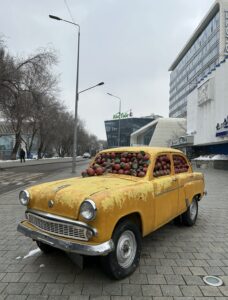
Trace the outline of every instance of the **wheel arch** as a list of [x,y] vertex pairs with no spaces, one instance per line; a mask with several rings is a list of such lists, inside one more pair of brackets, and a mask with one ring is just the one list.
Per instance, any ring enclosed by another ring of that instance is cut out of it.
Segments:
[[126,220],[130,220],[131,221],[138,226],[139,229],[142,236],[143,236],[143,224],[141,216],[139,212],[133,212],[120,218],[117,222],[114,227],[114,231],[116,227],[122,222]]
[[193,201],[194,197],[197,201],[200,201],[202,197],[201,193],[198,193],[194,195],[192,199]]

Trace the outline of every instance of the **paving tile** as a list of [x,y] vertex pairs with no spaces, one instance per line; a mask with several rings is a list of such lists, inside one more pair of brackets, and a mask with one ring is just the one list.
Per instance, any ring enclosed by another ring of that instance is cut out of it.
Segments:
[[23,294],[28,294],[28,295],[32,294],[33,295],[37,295],[41,294],[45,286],[45,284],[41,283],[27,283],[27,284],[24,289],[23,292]]
[[73,295],[69,296],[68,300],[89,300],[89,296],[83,295]]
[[59,283],[57,282],[62,283],[73,283],[75,279],[76,275],[77,274],[67,273],[61,273],[57,275],[57,276],[56,282]]
[[158,296],[162,296],[162,292],[160,286],[158,285],[142,285],[142,292],[143,296],[154,296],[152,297]]
[[81,295],[83,286],[83,284],[66,284],[65,283],[64,288],[62,292],[62,295]]
[[129,279],[130,279],[130,284],[134,283],[137,284],[148,284],[148,282],[147,275],[142,273],[133,273],[135,274],[131,275]]
[[7,283],[12,282],[18,282],[23,275],[23,273],[9,273],[5,275],[1,281],[4,282],[9,282]]
[[37,282],[46,283],[53,283],[55,282],[58,275],[59,274],[56,274],[51,272],[43,273],[43,271],[40,275],[40,276],[37,281]]
[[192,262],[190,261],[192,260],[186,259],[178,259],[177,261],[177,265],[180,266],[188,266],[186,267],[190,266],[193,266]]
[[181,290],[180,290],[179,286],[173,285],[161,285],[162,294],[167,297],[168,296],[182,296]]
[[4,299],[7,300],[26,300],[27,299],[27,295],[9,295]]
[[166,279],[168,285],[185,285],[185,281],[184,281],[182,276],[180,275],[165,275],[165,279]]
[[141,285],[135,284],[122,284],[122,295],[131,296],[142,296],[142,289]]
[[27,299],[25,300],[47,300],[48,298],[48,296],[42,295],[29,295]]
[[101,295],[102,293],[102,284],[100,283],[91,283],[87,282],[89,283],[84,283],[83,285],[82,294],[85,295]]
[[158,274],[167,275],[174,274],[174,272],[172,268],[173,267],[167,266],[157,266],[156,269]]
[[222,294],[223,295],[228,297],[228,286],[222,286],[220,287],[219,288],[219,289]]
[[142,273],[151,274],[155,274],[157,273],[156,268],[155,266],[140,266],[139,268],[139,272]]
[[[221,275],[225,275],[226,274],[223,269],[221,266],[221,268],[219,267],[214,266],[216,267],[204,267],[204,269],[207,273],[209,275],[219,275],[217,276]],[[228,272],[228,267],[227,270]]]
[[176,266],[172,267],[172,268],[174,272],[174,274],[179,275],[190,275],[192,274],[190,270],[190,267],[174,267]]
[[40,274],[38,273],[24,273],[24,275],[20,278],[20,282],[37,282],[38,277],[39,279]]
[[162,297],[153,297],[153,300],[172,300],[175,298],[171,297],[166,297],[160,296]]
[[192,296],[194,297],[199,296],[203,296],[203,295],[201,291],[198,286],[180,286],[180,289],[184,296]]
[[218,287],[206,286],[200,286],[200,288],[204,296],[223,296]]
[[111,300],[131,300],[131,296],[111,296]]
[[108,283],[103,283],[102,294],[105,295],[117,295],[115,296],[120,295],[122,294],[122,285],[118,282],[114,282],[116,281]]
[[175,260],[173,259],[160,259],[161,265],[164,266],[177,266],[177,264]]
[[205,272],[204,268],[200,267],[189,267],[190,272],[191,270],[190,275],[192,273],[194,275],[208,275],[206,271]]
[[17,282],[18,283],[9,283],[7,287],[4,289],[4,293],[9,294],[20,295],[25,287],[26,285],[25,283],[21,283]]
[[204,285],[204,282],[200,276],[189,275],[185,275],[183,276],[185,281],[187,285]]
[[62,291],[64,287],[64,285],[59,283],[49,283],[47,284],[46,285],[44,289],[43,288],[42,294],[47,295],[61,295]]
[[68,300],[69,298],[70,297],[66,296],[61,295],[61,296],[56,295],[52,295],[48,297],[48,300]]
[[0,282],[2,279],[6,274],[7,273],[0,273]]
[[109,296],[92,296],[88,299],[93,300],[109,300],[112,298]]
[[148,283],[153,285],[166,284],[165,276],[163,275],[153,274],[155,275],[149,274],[147,276],[148,279]]

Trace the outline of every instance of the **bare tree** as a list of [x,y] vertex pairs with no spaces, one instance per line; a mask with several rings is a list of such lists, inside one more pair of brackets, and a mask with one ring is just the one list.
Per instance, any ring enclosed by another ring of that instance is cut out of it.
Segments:
[[34,91],[39,91],[40,95],[44,96],[53,91],[53,89],[56,85],[56,79],[51,75],[50,68],[52,65],[56,63],[56,57],[52,52],[43,50],[25,59],[12,58],[9,54],[6,54],[4,48],[1,52],[1,58],[0,71],[1,75],[0,80],[0,107],[4,115],[11,124],[15,133],[15,144],[12,153],[12,159],[16,159],[16,154],[21,143],[22,137],[22,132],[23,124],[31,121],[33,102]]

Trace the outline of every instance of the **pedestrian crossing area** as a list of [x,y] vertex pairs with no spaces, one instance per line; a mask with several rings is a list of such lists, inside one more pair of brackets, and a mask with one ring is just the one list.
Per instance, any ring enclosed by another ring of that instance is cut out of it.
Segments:
[[0,171],[0,193],[6,192],[7,190],[11,190],[16,189],[23,186],[29,185],[36,184],[39,179],[45,174],[43,173],[34,173],[22,172],[18,173],[7,171]]

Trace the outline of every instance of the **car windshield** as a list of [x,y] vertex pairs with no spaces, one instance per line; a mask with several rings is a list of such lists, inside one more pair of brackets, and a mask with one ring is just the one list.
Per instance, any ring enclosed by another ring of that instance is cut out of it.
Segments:
[[83,177],[88,176],[97,176],[102,175],[108,173],[124,175],[128,175],[138,177],[143,177],[146,175],[147,169],[150,163],[150,158],[149,154],[148,154],[143,151],[137,152],[117,152],[99,153],[96,157],[92,165],[85,171],[82,174]]

